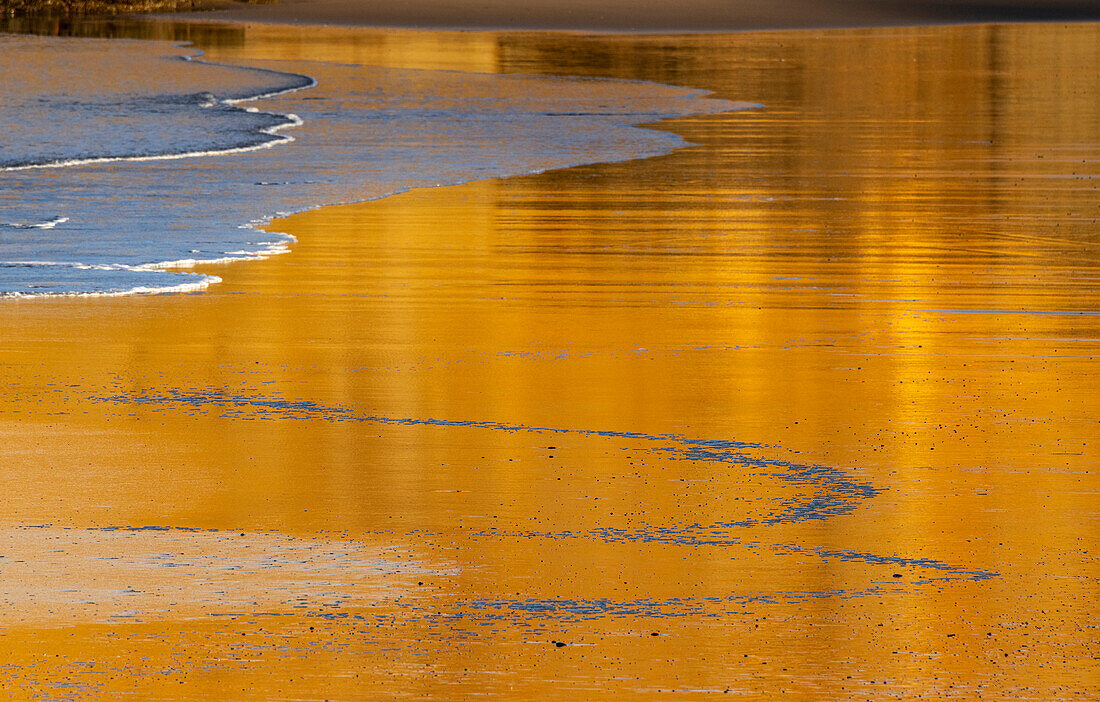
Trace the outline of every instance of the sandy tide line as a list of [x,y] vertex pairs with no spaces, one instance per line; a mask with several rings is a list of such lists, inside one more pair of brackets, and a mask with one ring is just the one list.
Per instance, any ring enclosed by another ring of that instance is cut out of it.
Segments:
[[160,619],[190,619],[210,616],[272,612],[313,612],[358,607],[407,594],[429,568],[400,549],[370,546],[352,541],[298,538],[278,534],[195,530],[158,527],[106,529],[30,527],[0,529],[0,626],[27,625],[65,625],[70,623]]

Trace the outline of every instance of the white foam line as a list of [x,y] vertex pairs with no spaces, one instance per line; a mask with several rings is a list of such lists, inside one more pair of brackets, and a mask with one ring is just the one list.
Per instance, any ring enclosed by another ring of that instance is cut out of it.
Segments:
[[218,156],[253,152],[296,141],[293,136],[278,133],[285,129],[302,126],[305,122],[295,114],[263,111],[253,107],[238,107],[238,104],[279,96],[315,87],[318,81],[308,75],[201,61],[202,51],[196,51],[194,55],[180,57],[186,61],[215,66],[226,66],[275,74],[303,78],[309,81],[306,85],[292,87],[241,98],[223,99],[221,103],[233,108],[249,113],[266,115],[287,120],[286,123],[260,129],[259,133],[274,137],[274,139],[253,145],[222,149],[155,155],[133,156],[97,157],[78,159],[69,159],[38,164],[29,164],[17,166],[0,167],[0,172],[9,172],[58,168],[108,163],[165,161],[210,156]]
[[0,267],[61,267],[70,268],[78,270],[137,270],[137,267],[124,264],[89,264],[78,262],[69,262],[26,260],[10,260],[8,261],[0,261]]
[[4,227],[12,229],[24,230],[33,229],[52,229],[58,225],[69,221],[69,217],[60,216],[48,221],[28,224],[24,223],[0,223],[0,227]]
[[[274,242],[258,242],[268,247],[254,251],[227,252],[227,256],[205,259],[191,258],[134,265],[117,263],[99,264],[89,264],[77,262],[39,261],[0,261],[0,267],[59,267],[77,270],[124,271],[139,273],[164,272],[169,269],[184,269],[213,264],[222,264],[263,260],[272,256],[290,253],[290,244],[298,240],[291,235],[285,233],[286,241]],[[117,297],[133,295],[148,295],[196,292],[223,281],[220,277],[204,273],[199,281],[160,287],[139,286],[122,291],[57,293],[46,291],[37,291],[32,293],[16,292],[0,292],[0,299],[21,299],[75,297],[87,298],[94,297]],[[257,227],[267,222],[260,221],[241,226],[263,231]]]
[[289,244],[296,239],[290,236],[286,242],[264,242],[269,247],[253,251],[245,251],[227,252],[226,256],[205,259],[193,258],[138,264],[106,263],[100,264],[90,264],[78,262],[23,260],[0,260],[0,267],[56,267],[77,270],[152,272],[180,268],[192,268],[197,266],[261,260],[273,256],[291,252]]
[[268,248],[252,251],[243,251],[227,252],[226,256],[210,259],[183,259],[145,264],[130,267],[131,270],[142,271],[183,268],[192,268],[203,265],[233,263],[243,261],[254,261],[263,260],[272,256],[284,254],[291,252],[289,244],[297,239],[291,237],[285,242],[269,242]]
[[154,288],[145,286],[140,286],[121,291],[69,292],[60,293],[48,292],[23,293],[19,292],[0,293],[0,299],[10,299],[31,300],[42,299],[77,298],[120,297],[138,295],[151,295],[185,293],[201,291],[212,285],[222,282],[221,278],[217,276],[204,276],[201,280],[189,283],[183,283],[172,286]]
[[69,217],[61,216],[48,221],[29,225],[26,224],[27,228],[46,229],[52,229],[58,225],[69,221]]

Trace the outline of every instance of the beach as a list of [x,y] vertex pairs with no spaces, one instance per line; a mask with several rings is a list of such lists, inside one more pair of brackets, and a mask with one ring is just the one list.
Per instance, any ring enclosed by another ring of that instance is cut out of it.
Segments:
[[[729,110],[654,121],[640,129],[591,125],[593,135],[621,134],[623,141],[589,140],[562,154],[542,131],[515,164],[494,152],[489,162],[523,175],[454,177],[440,187],[411,180],[406,192],[273,218],[262,229],[290,235],[287,254],[184,269],[221,280],[191,294],[0,299],[0,432],[5,500],[0,519],[0,687],[16,698],[449,699],[697,699],[721,694],[750,699],[1089,699],[1096,696],[1097,345],[1100,341],[1096,186],[1100,123],[1095,77],[1098,23],[910,27],[670,35],[425,30],[161,21],[81,31],[193,41],[207,62],[329,78],[318,86],[336,101],[344,70],[420,87],[447,118],[450,83],[506,106],[522,98],[551,105],[557,75],[638,82],[585,84],[593,95],[578,111],[598,114],[602,97],[728,101]],[[499,94],[476,81],[546,77]],[[290,133],[308,144],[310,119]]]

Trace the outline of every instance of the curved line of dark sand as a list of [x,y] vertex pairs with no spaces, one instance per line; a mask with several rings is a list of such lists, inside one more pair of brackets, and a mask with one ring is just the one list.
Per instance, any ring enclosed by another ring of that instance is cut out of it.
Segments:
[[[809,494],[780,502],[772,512],[760,518],[728,522],[674,526],[648,526],[631,529],[599,528],[581,532],[479,532],[474,536],[559,539],[594,538],[610,543],[659,543],[689,546],[730,546],[761,547],[744,541],[735,534],[750,529],[809,521],[823,521],[855,511],[863,501],[877,497],[883,491],[847,470],[818,463],[803,463],[755,455],[763,445],[731,439],[704,439],[673,435],[655,435],[629,431],[533,426],[492,421],[389,416],[358,412],[348,407],[327,405],[311,400],[290,400],[275,396],[231,392],[218,388],[199,390],[172,390],[160,395],[124,393],[93,398],[97,401],[126,406],[163,406],[248,413],[249,418],[280,421],[301,420],[407,426],[463,427],[508,433],[518,432],[622,439],[637,442],[637,451],[657,453],[670,459],[721,465],[732,471],[747,470],[807,489]],[[925,558],[775,543],[769,548],[776,553],[815,555],[827,560],[831,559],[927,570],[944,576],[918,579],[914,585],[961,579],[981,580],[998,577],[997,573],[972,566]]]

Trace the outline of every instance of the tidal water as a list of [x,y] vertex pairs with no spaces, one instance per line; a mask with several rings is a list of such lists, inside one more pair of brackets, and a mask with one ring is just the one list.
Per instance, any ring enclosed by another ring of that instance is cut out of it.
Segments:
[[[247,193],[341,192],[345,171],[316,157],[360,139],[362,183],[391,172],[390,191],[446,166],[455,174],[536,160],[526,135],[552,134],[550,158],[591,165],[405,192],[275,219],[248,235],[293,244],[287,256],[195,267],[225,280],[198,293],[0,300],[0,688],[20,698],[321,699],[907,699],[1096,700],[1100,407],[1099,102],[1095,77],[1100,25],[1034,25],[661,36],[448,32],[156,23],[149,35],[196,41],[206,60],[313,77],[318,86],[248,104],[303,123],[275,132],[296,141],[230,156],[121,164],[129,168],[244,169],[279,162],[282,176],[249,176]],[[615,126],[625,104],[634,120],[667,103],[699,105],[699,90],[766,108],[679,117],[643,130]],[[634,142],[674,151],[646,159],[594,163]],[[371,94],[374,120],[344,121],[356,108]],[[412,120],[402,139],[370,140]],[[486,113],[495,118],[491,140],[478,131]],[[15,173],[78,174],[82,166]]]
[[0,295],[113,294],[199,290],[219,278],[183,270],[200,262],[248,259],[285,251],[292,237],[255,228],[275,216],[322,205],[371,199],[419,186],[443,185],[599,161],[613,161],[662,154],[685,143],[676,136],[631,126],[677,115],[733,110],[745,106],[703,97],[703,92],[637,82],[482,75],[440,71],[400,70],[304,61],[266,61],[243,67],[202,62],[199,51],[158,42],[4,36],[0,38],[0,123],[6,126],[0,149]]

